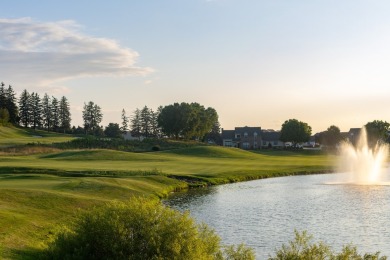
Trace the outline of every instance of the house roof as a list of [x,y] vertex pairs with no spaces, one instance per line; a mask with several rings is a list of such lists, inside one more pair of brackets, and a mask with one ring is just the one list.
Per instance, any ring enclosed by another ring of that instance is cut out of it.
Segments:
[[267,141],[278,141],[280,138],[280,131],[263,131],[261,134],[262,140]]
[[235,137],[235,130],[222,130],[221,137],[222,135],[222,139],[234,139]]
[[234,130],[236,134],[242,134],[246,133],[250,136],[251,136],[255,133],[257,133],[259,136],[261,132],[261,127],[250,127],[246,126],[244,127],[235,127],[235,130]]

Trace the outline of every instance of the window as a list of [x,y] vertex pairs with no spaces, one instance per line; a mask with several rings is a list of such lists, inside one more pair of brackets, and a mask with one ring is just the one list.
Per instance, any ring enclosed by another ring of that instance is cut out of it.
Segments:
[[274,141],[273,143],[274,145],[278,145],[278,141]]
[[236,134],[235,137],[236,138],[241,138],[241,135],[240,134]]
[[246,131],[244,134],[245,139],[246,138],[248,137],[248,133]]
[[249,149],[250,146],[248,142],[244,142],[243,145],[243,149]]
[[257,137],[257,132],[254,132],[254,138],[256,141]]

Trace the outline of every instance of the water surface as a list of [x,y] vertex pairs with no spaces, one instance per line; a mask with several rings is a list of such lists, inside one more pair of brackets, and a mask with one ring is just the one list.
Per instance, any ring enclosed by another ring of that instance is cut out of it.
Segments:
[[[321,240],[331,245],[333,249],[339,251],[344,244],[352,243],[357,246],[360,252],[375,252],[379,250],[383,254],[390,256],[390,185],[373,185],[369,186],[345,184],[340,184],[340,174],[321,174],[323,175],[295,176],[259,180],[218,186],[194,190],[184,193],[173,194],[165,203],[173,208],[181,210],[189,210],[191,215],[199,222],[204,222],[216,230],[221,237],[224,244],[236,244],[243,243],[255,249],[257,259],[265,259],[284,243],[294,238],[294,229],[300,231],[305,230],[314,235],[315,240]],[[339,183],[332,186],[328,183]]]

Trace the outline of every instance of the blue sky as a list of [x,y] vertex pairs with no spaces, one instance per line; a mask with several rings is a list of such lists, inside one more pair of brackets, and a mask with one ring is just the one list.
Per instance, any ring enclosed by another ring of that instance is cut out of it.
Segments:
[[390,1],[314,1],[208,0],[92,1],[39,1],[3,0],[0,4],[2,15],[0,19],[0,80],[12,85],[19,94],[25,87],[30,91],[68,97],[72,106],[73,124],[82,125],[81,112],[83,103],[91,100],[101,106],[104,112],[103,125],[113,122],[120,123],[120,113],[123,107],[129,115],[134,110],[145,105],[152,108],[177,102],[196,102],[215,108],[219,114],[221,124],[226,130],[235,126],[260,126],[266,129],[278,129],[285,120],[295,118],[306,122],[313,127],[314,132],[324,130],[333,123],[346,132],[350,127],[359,127],[370,121],[377,119],[390,121],[390,15]]

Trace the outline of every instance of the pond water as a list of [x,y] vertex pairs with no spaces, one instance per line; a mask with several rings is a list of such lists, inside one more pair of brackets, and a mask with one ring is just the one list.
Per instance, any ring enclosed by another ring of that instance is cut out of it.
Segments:
[[335,250],[340,251],[342,245],[352,243],[358,247],[359,252],[372,252],[381,251],[382,255],[390,256],[390,186],[385,184],[366,186],[362,185],[340,184],[339,179],[342,174],[324,174],[320,175],[296,176],[266,179],[191,190],[187,192],[174,194],[163,203],[180,211],[189,210],[191,215],[199,222],[203,222],[214,228],[221,237],[224,244],[236,244],[243,243],[255,249],[257,259],[266,259],[275,253],[275,249],[294,238],[294,229],[300,231],[307,230],[309,234],[313,234],[315,242],[321,240],[330,245]]

